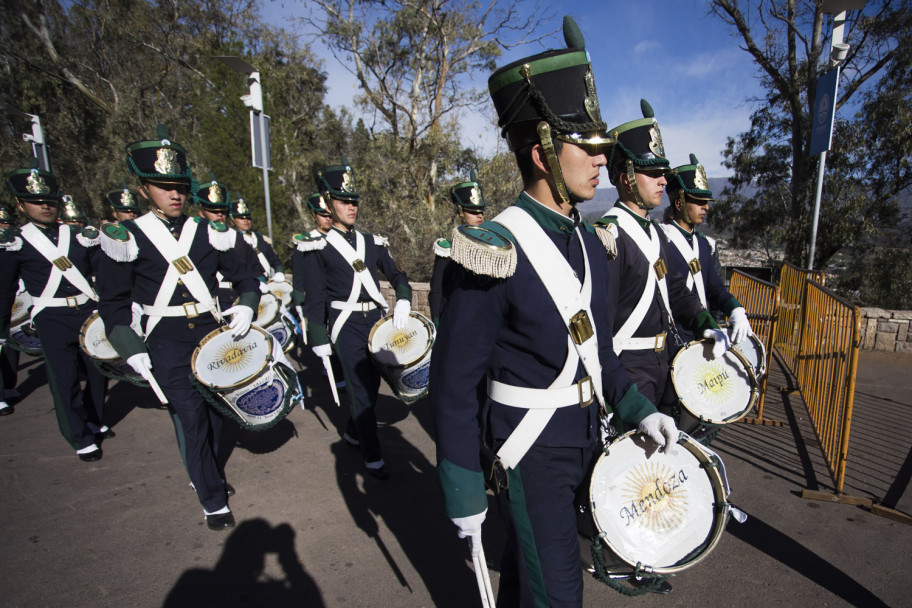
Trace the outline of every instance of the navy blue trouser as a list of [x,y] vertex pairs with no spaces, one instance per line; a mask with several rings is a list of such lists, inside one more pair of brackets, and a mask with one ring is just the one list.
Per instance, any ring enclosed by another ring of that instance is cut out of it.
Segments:
[[377,422],[375,408],[381,380],[380,373],[370,356],[368,348],[368,340],[371,329],[381,316],[381,311],[378,309],[366,314],[359,312],[352,313],[341,330],[335,344],[335,350],[344,372],[347,392],[349,396],[351,416],[347,424],[346,432],[360,442],[360,448],[364,462],[374,462],[382,459],[381,449],[377,435]]
[[597,442],[586,448],[554,448],[533,446],[514,469],[509,470],[509,488],[499,495],[501,510],[510,514],[507,518],[508,543],[501,568],[501,579],[497,603],[498,607],[578,607],[582,605],[583,591],[582,567],[577,520],[577,495],[588,487],[590,471],[599,452]]
[[[156,328],[147,340],[153,374],[169,401],[168,407],[175,429],[178,444],[188,475],[195,488],[200,502],[206,511],[213,512],[227,506],[227,498],[222,475],[217,462],[218,444],[222,426],[222,418],[192,385],[190,379],[192,353],[206,333],[217,328],[215,321],[210,317],[208,322],[198,322],[199,327],[194,331],[185,330],[180,334],[167,333]],[[172,334],[181,340],[169,339]]]
[[[90,301],[78,308],[56,307],[43,309],[33,320],[41,341],[45,359],[48,382],[53,398],[58,425],[64,438],[77,450],[91,446],[95,441],[95,434],[102,425],[102,416],[107,387],[107,378],[99,372],[88,355],[83,352],[79,345],[79,332],[83,323],[92,313],[94,302]],[[80,385],[83,378],[87,381],[85,389]]]
[[5,401],[5,395],[6,391],[15,389],[17,382],[17,375],[19,364],[19,352],[6,344],[0,353],[0,401]]

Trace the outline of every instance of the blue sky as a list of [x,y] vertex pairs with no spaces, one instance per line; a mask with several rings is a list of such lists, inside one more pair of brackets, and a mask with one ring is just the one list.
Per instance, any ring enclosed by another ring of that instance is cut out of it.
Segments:
[[[546,30],[558,31],[564,13],[572,15],[582,29],[592,61],[603,118],[610,127],[641,117],[638,100],[645,98],[653,105],[662,133],[666,152],[673,166],[687,163],[690,152],[696,154],[710,176],[725,176],[729,172],[720,164],[726,137],[747,130],[753,106],[745,100],[761,93],[754,64],[731,35],[728,26],[715,16],[707,15],[705,0],[586,0],[552,5]],[[303,26],[292,18],[307,15],[311,5],[303,0],[262,0],[262,13],[267,22],[304,34],[313,51],[323,59],[330,89],[326,101],[333,107],[346,106],[356,113],[352,99],[358,92],[355,80],[316,39],[306,36]],[[464,117],[463,137],[465,143],[487,153],[496,150],[499,133],[490,125],[494,109],[488,113]],[[563,41],[559,34],[540,46],[526,46],[507,51],[498,62],[500,66],[550,47],[563,48]],[[484,89],[489,74],[478,74],[475,85]]]

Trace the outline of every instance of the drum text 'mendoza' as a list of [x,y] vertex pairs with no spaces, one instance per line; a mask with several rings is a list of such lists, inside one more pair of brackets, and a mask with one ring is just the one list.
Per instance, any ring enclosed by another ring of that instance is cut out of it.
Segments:
[[625,520],[625,526],[628,526],[638,518],[648,513],[650,509],[661,504],[665,500],[688,479],[683,469],[681,469],[677,472],[673,472],[666,480],[662,481],[656,477],[654,484],[654,488],[650,492],[645,494],[641,499],[630,502],[629,506],[622,507],[619,513],[620,517]]

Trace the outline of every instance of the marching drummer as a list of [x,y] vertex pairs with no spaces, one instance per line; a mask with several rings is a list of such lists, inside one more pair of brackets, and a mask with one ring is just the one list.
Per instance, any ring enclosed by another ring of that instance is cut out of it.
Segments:
[[[600,418],[610,408],[616,421],[645,432],[661,447],[677,439],[675,423],[639,393],[611,349],[610,312],[604,305],[608,289],[608,255],[614,244],[608,232],[582,223],[575,203],[593,198],[610,140],[601,118],[591,68],[581,32],[572,19],[564,17],[564,34],[568,47],[524,58],[494,72],[488,86],[510,149],[514,154],[525,186],[513,206],[479,227],[460,226],[454,236],[451,258],[458,264],[447,306],[443,309],[431,364],[431,397],[437,433],[437,473],[447,512],[462,538],[470,537],[474,556],[481,550],[481,530],[488,502],[480,455],[482,434],[490,442],[505,473],[493,475],[503,513],[507,514],[508,545],[502,566],[498,606],[582,606],[583,585],[575,495],[586,487],[589,471],[601,451]],[[475,386],[487,378],[488,403],[478,403]]]
[[[8,173],[7,183],[17,202],[18,209],[27,221],[23,226],[9,228],[0,239],[0,343],[5,342],[10,328],[11,312],[20,278],[32,299],[31,320],[40,337],[46,363],[48,380],[61,433],[74,449],[81,461],[92,462],[102,458],[101,440],[115,435],[102,423],[107,381],[79,346],[79,330],[95,308],[98,296],[92,285],[99,235],[96,229],[79,230],[57,221],[64,201],[54,174],[33,167]],[[80,383],[84,377],[86,381],[84,389]],[[12,345],[7,341],[3,351]]]
[[396,328],[404,327],[410,314],[411,291],[406,273],[397,266],[389,252],[387,238],[355,230],[360,196],[355,185],[353,172],[343,155],[342,163],[318,170],[315,176],[317,186],[332,216],[333,224],[326,234],[298,239],[293,259],[294,287],[298,292],[306,294],[302,310],[307,320],[308,341],[317,357],[325,358],[335,351],[342,364],[351,414],[342,438],[349,444],[359,448],[369,474],[379,480],[388,480],[390,472],[383,459],[378,437],[375,408],[381,379],[380,373],[369,357],[368,340],[371,329],[382,317],[388,306],[379,289],[378,271],[382,272],[394,287],[396,300],[393,310],[393,323]]
[[134,191],[130,190],[125,183],[122,188],[114,190],[108,192],[105,198],[106,205],[110,208],[115,222],[136,219],[141,213],[137,196]]
[[[745,309],[726,288],[716,268],[715,241],[698,231],[696,227],[704,223],[709,205],[714,200],[704,168],[694,154],[690,154],[690,164],[675,167],[666,176],[667,182],[666,191],[671,204],[672,217],[661,225],[671,245],[669,249],[669,261],[678,273],[686,277],[687,288],[698,296],[703,308],[712,312],[719,311],[730,319],[732,344],[738,344],[752,333]],[[678,328],[685,343],[694,339],[693,334],[683,328]]]
[[[484,215],[486,204],[474,170],[472,170],[470,181],[453,185],[450,189],[450,197],[454,207],[456,224],[460,225],[479,226],[484,220]],[[438,325],[440,314],[446,299],[445,286],[446,278],[451,271],[450,256],[451,242],[446,239],[438,239],[434,245],[435,258],[430,285],[429,302],[431,314],[434,325]]]
[[719,328],[711,314],[703,308],[698,297],[688,289],[683,275],[670,262],[670,247],[663,232],[647,214],[660,205],[670,167],[665,155],[660,131],[651,105],[641,100],[642,118],[622,124],[608,131],[619,142],[608,155],[608,177],[617,188],[619,201],[596,223],[614,235],[618,254],[610,263],[609,297],[605,304],[613,313],[614,350],[641,393],[656,405],[667,403],[666,389],[673,392],[669,378],[668,349],[672,340],[676,345],[683,343],[677,330],[680,323],[695,335],[714,340],[713,354],[720,357],[730,345],[727,334]]
[[238,195],[232,200],[229,215],[230,221],[242,236],[245,242],[253,249],[264,276],[269,281],[285,282],[284,268],[269,239],[260,233],[252,229],[252,210],[246,201]]
[[[210,529],[219,530],[236,525],[226,499],[235,491],[225,480],[217,460],[222,418],[190,383],[191,357],[195,348],[228,317],[235,336],[243,336],[248,331],[260,298],[255,268],[243,262],[232,248],[233,238],[226,225],[197,217],[190,218],[183,212],[193,181],[183,146],[169,140],[167,132],[160,124],[157,139],[127,145],[127,166],[140,181],[139,194],[148,202],[150,211],[136,219],[102,226],[102,251],[99,278],[99,310],[109,341],[137,373],[159,386],[167,400],[182,457]],[[218,270],[231,280],[240,293],[240,304],[219,313],[215,297]],[[145,342],[131,327],[131,300],[143,305]]]
[[[17,379],[17,372],[19,364],[19,351],[9,347],[0,347],[0,416],[6,416],[14,413],[14,407],[7,401],[19,395],[15,390]],[[15,215],[4,205],[0,205],[0,234],[5,232],[14,225]],[[21,288],[21,279],[19,283]]]

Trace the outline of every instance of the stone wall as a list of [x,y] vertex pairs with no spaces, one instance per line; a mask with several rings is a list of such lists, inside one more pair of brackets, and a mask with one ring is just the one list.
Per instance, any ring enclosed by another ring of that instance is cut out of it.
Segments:
[[862,317],[861,330],[861,348],[867,350],[912,353],[912,331],[910,331],[910,321],[912,321],[912,311],[885,310],[877,308],[861,308]]

